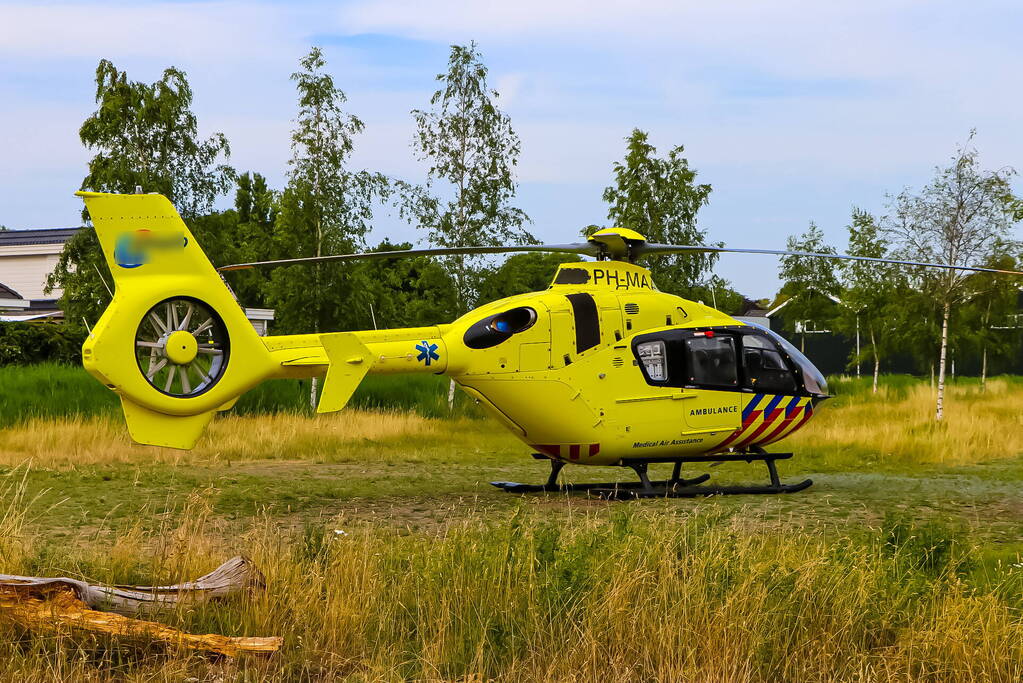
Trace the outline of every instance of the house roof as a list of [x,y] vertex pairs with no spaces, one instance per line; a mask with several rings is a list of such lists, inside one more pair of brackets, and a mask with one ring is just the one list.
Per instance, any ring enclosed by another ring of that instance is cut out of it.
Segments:
[[9,246],[54,244],[64,244],[79,231],[82,227],[71,227],[69,228],[59,228],[24,230],[14,230],[0,231],[0,247]]
[[7,286],[0,282],[0,299],[16,299],[20,300],[22,298],[20,294],[11,288]]

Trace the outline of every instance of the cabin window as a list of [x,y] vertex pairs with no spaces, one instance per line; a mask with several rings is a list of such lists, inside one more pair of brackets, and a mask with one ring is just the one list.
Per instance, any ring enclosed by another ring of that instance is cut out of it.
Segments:
[[645,370],[646,375],[649,380],[655,382],[664,382],[668,379],[666,360],[666,350],[665,341],[657,341],[645,342],[637,345],[636,350],[637,355]]
[[758,391],[781,393],[790,393],[796,391],[796,382],[792,373],[788,368],[781,355],[773,343],[761,336],[751,334],[743,336],[743,363],[746,377],[745,386],[750,389]]
[[699,386],[722,387],[734,387],[738,385],[738,379],[735,344],[731,336],[718,335],[695,337],[686,340],[687,367],[689,384]]
[[592,295],[585,293],[565,295],[571,305],[573,312],[576,337],[576,352],[581,353],[600,344],[600,325],[597,307]]

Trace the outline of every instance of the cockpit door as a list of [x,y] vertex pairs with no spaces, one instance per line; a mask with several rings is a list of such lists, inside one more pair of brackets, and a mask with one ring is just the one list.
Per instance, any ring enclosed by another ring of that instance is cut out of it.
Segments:
[[678,387],[686,433],[704,433],[733,430],[740,425],[740,394],[737,340],[731,335],[673,332],[645,335],[636,341],[634,351],[647,383],[654,386]]
[[680,340],[679,349],[685,374],[685,392],[693,397],[687,400],[683,416],[689,431],[695,433],[703,433],[711,431],[727,431],[737,429],[740,423],[740,404],[741,394],[737,391],[740,379],[738,361],[737,340],[731,335],[697,334]]

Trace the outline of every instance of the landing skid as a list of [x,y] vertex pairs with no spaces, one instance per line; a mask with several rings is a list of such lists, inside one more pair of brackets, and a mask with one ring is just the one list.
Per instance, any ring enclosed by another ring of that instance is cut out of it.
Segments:
[[[629,467],[635,471],[639,478],[638,482],[559,484],[557,480],[561,470],[566,463],[538,454],[533,454],[536,459],[550,459],[551,472],[545,484],[535,485],[512,482],[490,482],[495,486],[507,492],[516,493],[583,491],[605,499],[623,500],[639,498],[674,498],[719,495],[752,494],[774,494],[798,492],[812,486],[812,480],[808,479],[794,484],[781,484],[775,461],[792,458],[793,453],[766,453],[758,448],[758,452],[738,453],[726,453],[713,455],[655,458],[625,462],[621,466]],[[760,461],[766,464],[770,478],[770,484],[745,486],[699,486],[711,478],[708,473],[689,479],[681,478],[681,468],[684,463],[709,463],[713,466],[721,462],[749,462]],[[665,462],[675,463],[671,479],[651,481],[647,474],[648,464]]]

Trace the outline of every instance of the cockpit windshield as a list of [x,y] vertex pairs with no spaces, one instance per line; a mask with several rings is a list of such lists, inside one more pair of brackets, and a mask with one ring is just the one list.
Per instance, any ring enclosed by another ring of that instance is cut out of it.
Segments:
[[754,323],[749,324],[769,334],[785,351],[801,370],[805,387],[808,393],[823,396],[828,396],[828,386],[823,374],[816,368],[804,354],[782,336],[769,329]]

